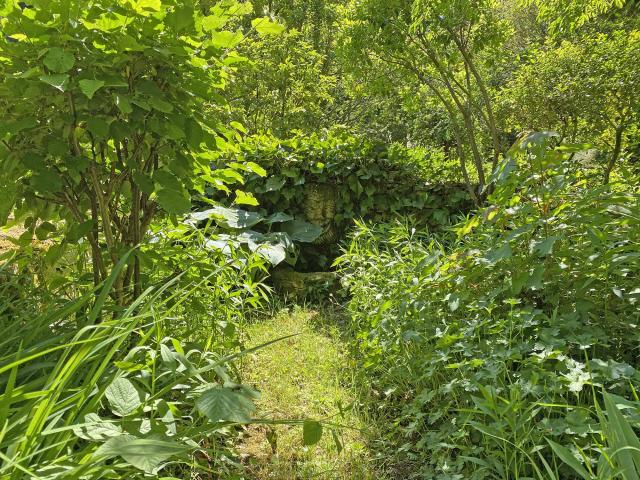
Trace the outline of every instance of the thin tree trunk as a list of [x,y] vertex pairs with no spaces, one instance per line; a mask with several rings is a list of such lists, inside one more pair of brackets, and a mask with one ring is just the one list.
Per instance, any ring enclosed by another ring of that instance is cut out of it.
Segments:
[[620,156],[621,151],[622,147],[622,137],[625,129],[624,125],[621,124],[616,128],[615,137],[614,149],[608,163],[605,168],[604,177],[604,185],[608,184],[610,180],[610,175],[614,167]]

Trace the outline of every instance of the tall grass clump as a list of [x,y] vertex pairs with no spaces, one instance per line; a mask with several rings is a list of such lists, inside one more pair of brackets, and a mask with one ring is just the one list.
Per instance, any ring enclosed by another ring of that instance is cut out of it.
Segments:
[[[640,199],[635,182],[594,188],[573,159],[580,146],[556,145],[553,134],[541,133],[521,137],[495,175],[487,205],[461,223],[450,233],[436,237],[401,225],[358,226],[344,255],[337,262],[351,297],[348,307],[352,317],[353,346],[360,358],[364,379],[373,385],[371,405],[390,425],[388,439],[402,446],[392,454],[418,478],[457,479],[501,479],[548,478],[549,471],[561,479],[583,478],[552,445],[560,445],[586,472],[595,472],[602,457],[613,466],[621,456],[604,447],[609,440],[619,447],[621,439],[599,420],[604,417],[598,405],[607,403],[607,421],[624,418],[629,439],[638,422],[638,406],[633,387],[640,381],[638,348],[640,247]],[[612,397],[601,397],[603,386]],[[627,444],[627,455],[632,455],[632,444]]]
[[[19,315],[21,302],[15,301],[0,313],[0,446],[0,478],[145,478],[163,476],[183,478],[198,474],[223,475],[237,468],[231,448],[235,424],[250,422],[257,392],[234,381],[232,361],[244,352],[226,345],[233,333],[219,321],[238,322],[243,302],[260,302],[260,286],[252,280],[257,261],[238,253],[228,256],[210,255],[206,272],[196,263],[182,260],[183,272],[158,269],[158,279],[150,278],[149,287],[125,308],[115,305],[110,298],[115,279],[127,261],[126,255],[115,267],[110,277],[97,289],[56,307],[43,303],[38,306],[39,312],[27,319]],[[209,315],[217,322],[204,329],[202,323],[197,323],[188,331],[188,322]],[[196,300],[208,304],[200,317],[187,308]],[[183,255],[196,254],[187,241],[182,243]]]

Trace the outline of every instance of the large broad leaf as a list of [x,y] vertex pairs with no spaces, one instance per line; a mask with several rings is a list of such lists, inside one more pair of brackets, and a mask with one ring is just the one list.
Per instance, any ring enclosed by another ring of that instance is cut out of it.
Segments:
[[265,218],[265,222],[269,224],[287,222],[294,219],[294,217],[290,215],[283,212],[277,212]]
[[229,48],[233,48],[242,42],[244,38],[243,34],[239,31],[233,32],[224,30],[220,31],[214,32],[211,36],[210,44],[215,47],[224,49]]
[[57,74],[55,75],[43,75],[39,77],[40,80],[63,92],[67,89],[69,79],[69,75],[65,74]]
[[160,205],[167,213],[179,215],[188,212],[191,208],[191,201],[189,196],[184,193],[184,192],[166,188],[157,192],[157,200]]
[[102,420],[96,413],[91,413],[84,416],[84,425],[75,427],[73,429],[74,433],[79,437],[86,440],[101,441],[114,437],[120,436],[123,432],[119,425]]
[[227,228],[238,229],[244,229],[252,227],[264,219],[260,214],[254,212],[250,212],[237,208],[229,207],[216,206],[208,210],[191,214],[188,219],[197,221],[201,221],[209,219],[214,219],[220,225]]
[[322,436],[323,431],[323,427],[319,422],[311,420],[305,420],[303,424],[303,444],[308,446],[313,445],[319,442]]
[[109,403],[114,414],[123,417],[135,411],[141,404],[140,396],[139,393],[131,381],[124,377],[120,377],[113,381],[107,388],[105,392],[105,395]]
[[251,421],[251,414],[255,410],[255,406],[251,400],[244,395],[237,389],[216,386],[204,392],[196,401],[196,408],[213,422],[224,421],[243,423]]
[[313,242],[323,233],[323,229],[318,226],[302,220],[292,220],[282,224],[282,230],[288,234],[292,240],[300,242]]
[[57,73],[64,73],[70,70],[73,66],[75,62],[74,56],[70,53],[66,52],[61,48],[55,47],[50,49],[44,57],[43,62],[50,71]]
[[161,465],[164,462],[175,456],[183,454],[190,450],[189,447],[164,438],[140,438],[127,434],[112,438],[99,447],[94,454],[95,457],[103,457],[110,458],[119,456],[133,466],[150,474],[154,474]]
[[103,86],[104,86],[105,82],[101,80],[84,79],[79,81],[79,85],[82,92],[90,99],[91,99],[97,90]]
[[262,17],[251,20],[252,25],[260,35],[278,35],[285,31],[285,26],[272,21],[267,17]]

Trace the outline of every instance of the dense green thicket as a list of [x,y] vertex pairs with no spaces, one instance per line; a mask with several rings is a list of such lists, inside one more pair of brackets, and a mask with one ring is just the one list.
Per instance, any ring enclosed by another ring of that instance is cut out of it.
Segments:
[[[303,246],[297,262],[298,267],[304,269],[327,269],[339,253],[339,243],[357,219],[375,222],[389,221],[396,215],[414,216],[417,225],[434,228],[453,223],[457,216],[471,208],[473,204],[464,185],[459,183],[444,183],[441,179],[446,177],[439,169],[451,168],[445,161],[441,152],[422,149],[408,149],[399,145],[388,145],[341,133],[329,133],[323,137],[299,135],[285,141],[269,136],[247,137],[231,157],[222,155],[220,166],[240,164],[245,166],[243,189],[257,200],[254,210],[273,221],[256,229],[290,232],[288,218],[307,222],[321,228],[320,238],[312,238],[314,245]],[[250,165],[257,165],[266,171],[266,175],[251,173]],[[225,201],[219,194],[215,199]]]
[[[495,188],[486,205],[447,235],[434,236],[402,226],[360,226],[339,264],[352,298],[349,304],[355,348],[359,351],[363,371],[383,405],[376,410],[381,420],[393,425],[389,440],[401,443],[401,457],[412,463],[418,478],[550,478],[543,462],[547,461],[558,478],[574,478],[553,455],[545,438],[568,446],[587,469],[594,469],[602,441],[595,405],[603,388],[613,393],[635,423],[640,407],[621,398],[633,399],[640,376],[637,351],[640,291],[637,284],[640,238],[640,203],[636,184],[592,188],[571,158],[576,148],[567,145],[549,146],[552,136],[536,133],[520,140],[494,177]],[[619,467],[619,457],[611,461]]]

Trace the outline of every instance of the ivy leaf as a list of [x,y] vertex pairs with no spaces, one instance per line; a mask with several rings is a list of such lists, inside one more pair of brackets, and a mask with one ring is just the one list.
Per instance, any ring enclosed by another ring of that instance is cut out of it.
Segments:
[[227,421],[241,423],[245,423],[250,421],[252,412],[255,410],[255,406],[251,400],[241,393],[231,388],[216,386],[204,392],[196,401],[196,408],[212,422]]
[[123,417],[135,411],[141,404],[140,396],[139,393],[131,381],[124,377],[119,377],[110,384],[105,391],[105,395],[114,414]]
[[270,20],[269,17],[263,17],[252,20],[252,25],[255,29],[260,35],[278,35],[285,31],[285,26]]
[[282,177],[274,176],[269,178],[268,178],[265,185],[265,190],[266,192],[277,191],[281,189],[284,185],[286,183],[286,179]]
[[306,446],[317,444],[320,440],[322,436],[323,431],[323,427],[319,422],[311,420],[305,420],[303,424],[303,444]]
[[90,99],[92,98],[96,91],[100,88],[104,86],[105,82],[101,80],[96,80],[86,79],[79,81],[79,85],[82,92]]
[[54,87],[62,92],[66,91],[68,84],[69,79],[69,75],[65,74],[56,74],[54,75],[43,75],[39,77],[40,80]]
[[73,55],[58,47],[54,47],[49,49],[43,60],[43,62],[48,69],[56,73],[63,73],[69,71],[75,63],[75,59]]

